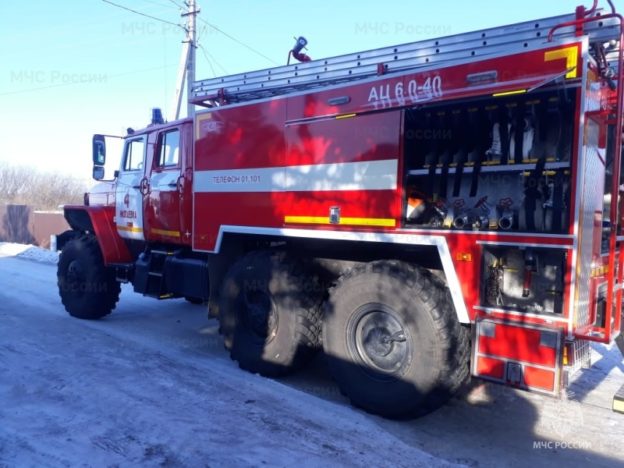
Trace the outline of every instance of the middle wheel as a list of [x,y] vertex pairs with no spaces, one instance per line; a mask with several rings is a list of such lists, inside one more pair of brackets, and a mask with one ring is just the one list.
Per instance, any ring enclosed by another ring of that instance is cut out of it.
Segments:
[[220,299],[219,318],[225,345],[241,368],[267,376],[278,376],[294,371],[306,363],[316,350],[320,347],[322,291],[315,277],[306,273],[302,263],[288,258],[284,252],[258,251],[249,253],[232,266],[223,282]]

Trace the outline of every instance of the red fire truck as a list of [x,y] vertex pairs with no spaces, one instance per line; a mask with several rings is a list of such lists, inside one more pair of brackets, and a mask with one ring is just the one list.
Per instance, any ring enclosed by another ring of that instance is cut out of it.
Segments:
[[[573,372],[589,363],[589,342],[612,343],[621,333],[624,244],[622,195],[622,18],[611,5],[598,9],[597,0],[591,8],[578,7],[572,14],[309,62],[296,47],[301,63],[195,82],[190,98],[201,110],[192,118],[165,123],[156,111],[151,125],[125,136],[122,163],[113,180],[86,195],[84,206],[64,206],[65,216],[72,230],[59,236],[58,284],[63,305],[74,318],[98,319],[112,312],[119,298],[121,282],[131,283],[136,292],[159,299],[182,298],[208,305],[210,315],[218,318],[225,345],[241,368],[272,377],[297,370],[321,347],[337,384],[356,406],[389,417],[418,416],[443,404],[471,376],[557,396]],[[101,180],[106,157],[104,136],[93,138],[94,177]]]

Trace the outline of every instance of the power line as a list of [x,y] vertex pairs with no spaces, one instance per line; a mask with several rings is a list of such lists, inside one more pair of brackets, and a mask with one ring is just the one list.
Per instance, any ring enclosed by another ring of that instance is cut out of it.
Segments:
[[124,6],[120,5],[109,0],[101,0],[104,2],[110,4],[114,6],[131,12],[151,19],[164,23],[178,27],[183,30],[187,30],[179,24],[175,23],[147,14],[140,12]]
[[182,5],[174,0],[169,0],[171,3],[182,9],[183,9],[187,8],[183,5]]
[[[220,33],[251,51],[267,60],[275,65],[280,65],[269,57],[262,53],[245,43],[222,30],[216,26],[201,18],[198,19],[215,30]],[[104,0],[102,1],[108,1]]]
[[199,42],[201,37],[203,37],[203,35],[205,32],[208,26],[208,25],[205,24],[201,30],[198,30],[197,35],[197,42]]
[[[141,0],[143,1],[150,4],[165,8],[174,8],[172,5],[164,4],[156,1],[150,0]],[[176,9],[182,8],[179,5],[174,2],[172,2],[176,5]]]
[[214,68],[213,64],[213,60],[211,60],[208,56],[207,51],[204,46],[200,43],[204,33],[207,29],[207,25],[204,25],[202,29],[198,30],[197,37],[196,46],[202,51],[205,58],[213,73],[213,76],[216,77],[217,75]]
[[204,47],[203,46],[203,45],[198,44],[199,47],[202,51],[206,60],[212,71],[213,75],[213,77],[216,77],[217,75],[215,71],[214,67],[211,60],[210,60]]
[[[224,75],[228,75],[229,73],[213,55],[202,45],[198,45],[198,46],[202,51],[204,55],[204,56],[209,62],[213,62],[220,68]],[[215,72],[215,77],[217,76]]]
[[205,58],[213,72],[213,76],[217,77],[217,75],[212,64],[213,62],[222,70],[225,75],[229,75],[227,71],[216,59],[213,55],[209,53],[207,49],[201,43],[200,39],[205,32],[208,26],[206,23],[203,27],[198,33],[197,42],[197,47],[201,49]]

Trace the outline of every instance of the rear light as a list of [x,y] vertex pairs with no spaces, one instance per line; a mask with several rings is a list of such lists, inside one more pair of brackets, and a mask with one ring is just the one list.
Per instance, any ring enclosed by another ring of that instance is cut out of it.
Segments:
[[570,366],[574,364],[573,360],[574,354],[572,350],[572,343],[566,343],[563,350],[563,365],[566,366]]

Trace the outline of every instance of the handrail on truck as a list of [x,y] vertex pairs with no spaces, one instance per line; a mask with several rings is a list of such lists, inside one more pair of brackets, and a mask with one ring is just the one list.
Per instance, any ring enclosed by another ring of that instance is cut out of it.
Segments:
[[[552,42],[556,30],[572,26],[582,33],[584,25],[591,22],[600,21],[611,18],[619,19],[620,29],[620,42],[618,54],[618,69],[616,97],[617,101],[616,112],[616,121],[613,167],[610,213],[611,228],[609,246],[608,274],[604,338],[602,339],[590,336],[583,336],[584,339],[609,343],[611,338],[612,331],[621,332],[621,325],[622,315],[620,310],[615,316],[615,321],[612,327],[615,281],[615,250],[617,246],[617,228],[620,223],[618,216],[618,210],[620,190],[620,170],[622,146],[622,120],[624,108],[624,103],[622,98],[624,85],[624,74],[622,70],[622,64],[624,60],[624,17],[616,12],[615,7],[612,0],[607,0],[612,12],[604,15],[596,16],[587,16],[596,11],[598,0],[594,0],[592,8],[586,11],[582,6],[577,9],[577,19],[573,21],[562,23],[552,28],[548,36],[548,41]],[[624,264],[624,243],[622,243],[618,258],[617,279],[618,285],[622,285]],[[616,304],[621,304],[622,296],[622,289],[618,288],[616,295]]]

